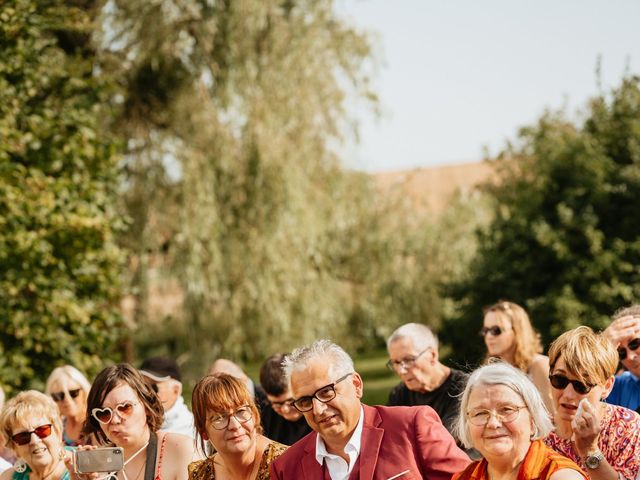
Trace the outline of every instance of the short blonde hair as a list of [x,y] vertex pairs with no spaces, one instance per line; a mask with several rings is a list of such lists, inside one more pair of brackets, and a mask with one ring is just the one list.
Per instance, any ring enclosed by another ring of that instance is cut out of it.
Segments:
[[494,361],[489,364],[479,368],[470,375],[461,398],[459,414],[457,421],[454,427],[457,438],[468,448],[473,447],[467,414],[469,399],[472,391],[477,388],[499,385],[509,388],[521,397],[526,406],[535,426],[531,441],[546,437],[552,430],[553,426],[543,401],[536,387],[532,382],[522,371],[503,361]]
[[[542,346],[539,333],[534,330],[529,317],[526,311],[522,307],[515,303],[507,301],[500,301],[495,304],[483,310],[485,315],[490,312],[497,316],[500,322],[509,322],[513,328],[515,345],[514,358],[514,365],[524,372],[528,372],[531,364],[536,355],[542,353]],[[485,361],[488,361],[490,357],[488,355]]]
[[54,430],[56,437],[62,438],[63,427],[57,406],[50,397],[40,392],[33,390],[21,392],[7,402],[0,413],[0,433],[8,446],[15,451],[13,442],[11,438],[13,434],[13,429],[20,423],[27,421],[31,418],[41,417],[50,421]]
[[59,383],[65,385],[67,384],[69,380],[76,382],[84,392],[85,398],[87,397],[91,387],[90,383],[85,376],[77,369],[70,365],[65,365],[56,368],[52,371],[47,379],[45,387],[45,393],[51,396],[52,391],[52,387],[55,383]]
[[581,326],[560,335],[551,345],[549,351],[550,369],[552,373],[555,365],[561,357],[564,361],[567,371],[578,378],[582,382],[589,385],[602,385],[610,378],[615,375],[619,360],[619,356],[615,347],[602,333],[596,333],[590,328],[586,326]]

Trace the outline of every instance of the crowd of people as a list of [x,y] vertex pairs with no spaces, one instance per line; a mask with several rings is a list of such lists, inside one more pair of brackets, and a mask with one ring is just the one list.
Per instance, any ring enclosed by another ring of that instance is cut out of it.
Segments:
[[[288,353],[277,353],[264,360],[257,385],[231,360],[218,359],[193,390],[190,411],[183,397],[181,371],[175,360],[167,357],[148,358],[137,368],[125,363],[106,367],[90,382],[78,369],[68,365],[53,369],[42,392],[26,390],[5,401],[0,389],[0,480],[96,480],[323,479],[539,480],[640,480],[640,304],[616,311],[608,328],[598,334],[585,325],[563,333],[551,343],[547,356],[524,308],[504,300],[486,309],[480,331],[488,352],[482,366],[469,373],[445,366],[439,359],[438,338],[426,325],[411,323],[399,327],[387,338],[388,367],[398,375],[399,383],[391,390],[386,407],[363,404],[364,382],[348,353],[336,343],[322,339]],[[76,454],[113,446],[123,455],[121,467],[110,472],[78,469]]]

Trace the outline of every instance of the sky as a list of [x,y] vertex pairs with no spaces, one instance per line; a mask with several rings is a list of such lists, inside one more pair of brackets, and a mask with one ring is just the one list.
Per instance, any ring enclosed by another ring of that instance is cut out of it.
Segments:
[[[579,119],[589,98],[619,85],[625,73],[640,74],[640,0],[336,0],[337,12],[357,29],[373,35],[376,54],[381,60],[373,85],[380,98],[382,114],[378,119],[368,110],[358,108],[356,114],[361,123],[360,143],[348,142],[342,154],[348,167],[373,172],[398,170],[481,161],[486,147],[490,155],[496,155],[509,139],[514,141],[520,127],[533,123],[547,110],[565,109],[571,118]],[[600,61],[600,80],[595,72]]]

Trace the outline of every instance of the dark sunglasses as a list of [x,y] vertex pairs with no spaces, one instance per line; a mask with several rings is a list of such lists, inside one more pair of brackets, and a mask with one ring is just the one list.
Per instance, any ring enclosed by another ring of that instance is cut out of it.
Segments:
[[[66,393],[63,391],[59,392],[55,392],[50,394],[52,398],[55,402],[60,402],[64,400]],[[70,397],[70,398],[74,399],[78,397],[81,391],[81,389],[75,389],[67,391]]]
[[484,327],[480,330],[479,335],[483,337],[484,337],[488,334],[490,334],[493,336],[498,336],[502,334],[503,330],[498,326],[494,326],[492,327]]
[[47,425],[42,425],[36,428],[32,431],[28,431],[20,432],[16,434],[12,435],[11,440],[17,445],[21,446],[25,445],[29,443],[31,439],[31,435],[34,433],[41,439],[47,438],[51,434],[52,428],[52,424],[45,424]]
[[577,380],[569,380],[566,376],[558,374],[554,374],[549,376],[550,382],[554,388],[559,390],[563,390],[571,383],[576,393],[584,395],[590,392],[594,385],[586,385],[581,382]]
[[618,350],[619,357],[621,361],[626,359],[627,357],[627,349],[631,351],[633,351],[637,350],[640,346],[640,338],[636,338],[630,341],[629,341],[626,347],[619,347]]

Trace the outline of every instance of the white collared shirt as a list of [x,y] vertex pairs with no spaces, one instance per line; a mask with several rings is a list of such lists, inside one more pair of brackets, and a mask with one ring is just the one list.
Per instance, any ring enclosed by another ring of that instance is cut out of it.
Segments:
[[319,434],[316,437],[316,461],[321,465],[325,462],[332,480],[347,480],[355,465],[361,450],[361,442],[363,429],[364,413],[363,408],[361,405],[360,417],[356,427],[351,437],[345,446],[344,451],[349,456],[349,464],[340,456],[329,453],[323,440]]

